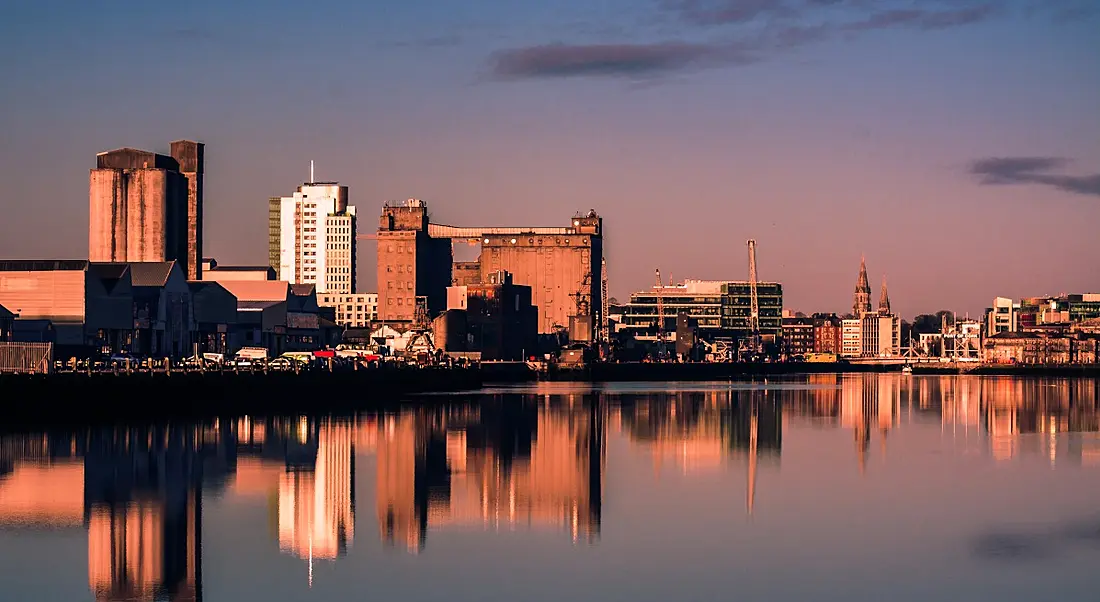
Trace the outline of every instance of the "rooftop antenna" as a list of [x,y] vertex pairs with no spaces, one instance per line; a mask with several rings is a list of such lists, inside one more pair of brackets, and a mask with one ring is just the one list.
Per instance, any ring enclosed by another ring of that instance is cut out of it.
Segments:
[[314,162],[312,159],[310,162],[310,184],[312,184],[315,182],[314,177]]

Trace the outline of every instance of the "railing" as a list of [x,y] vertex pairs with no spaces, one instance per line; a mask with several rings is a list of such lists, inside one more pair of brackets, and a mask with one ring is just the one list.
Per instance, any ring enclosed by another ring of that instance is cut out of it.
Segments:
[[53,344],[48,342],[0,342],[0,373],[42,374],[49,373],[52,366]]

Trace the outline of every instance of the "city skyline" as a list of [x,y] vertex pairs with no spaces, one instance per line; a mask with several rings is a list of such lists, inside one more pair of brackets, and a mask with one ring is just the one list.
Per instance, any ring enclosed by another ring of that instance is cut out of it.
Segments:
[[[889,274],[892,306],[904,317],[948,308],[974,317],[995,298],[1100,290],[1100,243],[1090,231],[1100,217],[1100,125],[1092,116],[1100,101],[1095,4],[1084,2],[972,2],[886,3],[875,13],[854,2],[723,2],[612,3],[596,9],[574,1],[550,9],[477,3],[457,7],[429,1],[379,10],[344,2],[319,3],[306,12],[287,3],[262,11],[204,3],[123,11],[75,5],[65,12],[31,4],[7,10],[0,50],[23,59],[0,66],[0,76],[22,92],[3,99],[6,139],[0,158],[10,197],[0,233],[0,255],[9,258],[84,257],[87,249],[87,170],[93,153],[127,146],[165,153],[164,140],[187,138],[206,143],[204,254],[226,263],[265,264],[265,200],[302,183],[314,158],[320,179],[339,179],[369,216],[387,200],[423,198],[438,222],[501,225],[557,223],[563,213],[595,209],[606,219],[610,292],[620,300],[649,286],[655,266],[681,279],[744,279],[744,239],[758,239],[761,279],[782,282],[790,310],[842,312],[849,303],[855,258],[865,253],[871,275]],[[257,43],[290,27],[325,27],[334,34],[311,46]],[[94,59],[133,44],[146,49],[121,73],[112,61]],[[373,244],[361,244],[359,282],[375,283]]]

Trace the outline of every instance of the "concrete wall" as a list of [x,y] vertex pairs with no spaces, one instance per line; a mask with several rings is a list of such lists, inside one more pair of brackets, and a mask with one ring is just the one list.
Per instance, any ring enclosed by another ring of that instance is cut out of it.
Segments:
[[193,280],[201,279],[201,262],[203,258],[203,212],[204,144],[192,141],[180,140],[171,143],[171,155],[178,163],[180,172],[186,180],[186,206],[185,229],[183,249],[184,257],[178,258],[184,264],[187,278]]
[[465,286],[481,283],[481,265],[477,260],[472,262],[454,262],[452,269],[452,286]]
[[96,169],[90,171],[89,208],[89,260],[95,262],[126,261],[131,262],[177,260],[186,265],[187,236],[186,219],[187,179],[179,173],[160,169],[109,170]]
[[85,294],[86,272],[82,270],[50,271],[0,272],[0,304],[19,315],[21,319],[46,319],[54,321],[82,323],[85,319]]
[[[538,327],[539,333],[550,333],[558,326],[568,327],[570,315],[576,315],[576,301],[572,294],[582,292],[588,295],[590,302],[590,313],[595,314],[600,308],[600,282],[602,265],[602,240],[597,236],[582,234],[554,236],[490,236],[483,240],[481,260],[481,280],[486,282],[489,274],[498,270],[512,272],[514,283],[532,287],[533,304],[539,309]],[[587,272],[591,275],[587,286],[581,286]]]

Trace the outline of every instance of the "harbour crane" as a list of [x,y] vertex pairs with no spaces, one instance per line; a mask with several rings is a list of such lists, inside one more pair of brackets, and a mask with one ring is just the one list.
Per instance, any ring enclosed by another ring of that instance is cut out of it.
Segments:
[[752,239],[747,240],[749,268],[750,308],[749,324],[751,353],[757,354],[761,352],[761,346],[759,320],[759,308],[758,285],[756,254],[756,241]]
[[654,288],[656,293],[657,317],[657,353],[658,359],[663,360],[665,355],[665,336],[663,302],[661,294],[663,287],[661,276],[659,268],[655,269],[656,279]]
[[608,316],[609,311],[608,280],[606,258],[601,258],[601,304],[599,325],[600,327],[600,337],[603,342],[610,342],[610,337],[609,319]]

